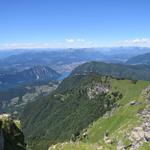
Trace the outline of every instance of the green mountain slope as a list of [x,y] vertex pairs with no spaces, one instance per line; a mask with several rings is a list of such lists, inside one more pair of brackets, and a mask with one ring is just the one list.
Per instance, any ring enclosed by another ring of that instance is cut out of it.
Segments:
[[116,64],[112,64],[100,62],[89,62],[79,66],[72,71],[71,75],[84,74],[96,73],[102,75],[107,75],[112,76],[118,78],[124,78],[138,80],[150,80],[150,66],[142,65],[136,65],[134,66],[130,65]]
[[131,58],[125,63],[130,64],[135,64],[133,65],[138,64],[143,64],[150,65],[150,53],[146,53],[146,54],[139,55]]
[[112,78],[104,77],[97,75],[92,75],[86,76],[82,75],[80,76],[70,77],[64,80],[56,91],[48,97],[44,97],[35,102],[28,104],[25,108],[21,117],[23,121],[24,128],[24,132],[29,142],[30,148],[38,150],[43,150],[47,149],[50,145],[58,142],[62,142],[70,140],[70,139],[75,140],[83,129],[88,127],[89,124],[96,120],[114,107],[118,107],[116,103],[123,95],[114,88],[112,88],[111,82]]
[[[73,71],[71,76],[62,81],[58,88],[51,95],[41,98],[35,102],[29,103],[25,108],[21,116],[23,123],[24,131],[28,145],[28,150],[48,150],[46,149],[53,150],[98,150],[102,149],[107,150],[115,150],[119,147],[125,148],[129,147],[138,150],[149,147],[149,143],[145,143],[145,141],[149,141],[149,128],[146,127],[149,123],[150,114],[149,108],[150,108],[148,100],[150,96],[150,81],[120,79],[120,75],[117,79],[113,77],[98,75],[100,74],[99,70],[102,63],[92,62],[92,66],[90,69],[91,63],[87,63],[79,67],[81,72],[74,73]],[[122,65],[116,65],[110,64],[114,69],[116,66],[116,70],[113,69],[114,73],[118,75],[118,66],[120,67],[119,73],[128,73],[128,71],[141,71],[141,67],[137,66],[134,69],[130,68],[121,72]],[[109,64],[104,63],[104,67]],[[86,75],[76,75],[81,73]],[[142,70],[147,71],[146,67]],[[142,114],[146,112],[146,116]],[[138,137],[139,133],[142,137]],[[82,66],[86,67],[81,69]],[[89,70],[85,72],[88,68]],[[94,72],[98,74],[93,74]]]
[[[141,143],[141,145],[137,146],[134,142],[138,143],[136,137],[134,141],[130,140],[132,136],[136,136],[140,133],[141,134],[143,134],[143,130],[139,132],[134,129],[141,128],[143,125],[144,120],[141,118],[144,117],[141,112],[146,112],[147,112],[146,116],[150,117],[150,114],[148,114],[149,110],[149,103],[147,99],[150,95],[150,88],[147,88],[150,84],[150,82],[144,81],[138,81],[135,83],[129,80],[118,80],[112,79],[111,82],[112,87],[119,91],[119,92],[123,93],[123,97],[118,101],[117,102],[119,106],[115,109],[109,113],[107,113],[102,117],[95,121],[91,124],[89,126],[85,131],[86,131],[86,137],[82,138],[85,134],[81,134],[79,139],[76,140],[76,142],[71,142],[59,143],[50,147],[49,150],[60,150],[58,149],[65,150],[116,150],[117,148],[121,150],[124,148],[128,149],[133,148],[136,150],[146,150],[150,149],[150,143],[148,142],[144,142],[146,141],[143,137],[139,140]],[[103,135],[107,133],[107,137]],[[146,111],[147,107],[148,109],[147,111]],[[147,119],[148,123],[149,119]],[[147,89],[145,90],[146,87]]]

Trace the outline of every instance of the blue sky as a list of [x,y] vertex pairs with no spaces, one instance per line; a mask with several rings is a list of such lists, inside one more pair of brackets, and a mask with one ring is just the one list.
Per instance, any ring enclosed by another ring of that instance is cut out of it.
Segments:
[[0,48],[15,48],[22,47],[26,48],[39,47],[86,47],[109,46],[132,45],[139,46],[150,46],[150,0],[0,0]]

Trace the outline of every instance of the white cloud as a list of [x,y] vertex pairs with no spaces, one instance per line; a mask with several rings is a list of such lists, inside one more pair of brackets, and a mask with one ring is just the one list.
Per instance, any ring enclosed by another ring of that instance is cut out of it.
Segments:
[[94,43],[93,41],[89,41],[82,38],[66,38],[65,41],[64,45],[68,48],[85,48],[98,47],[98,44]]
[[67,41],[65,42],[72,43],[85,42],[86,42],[86,40],[81,38],[68,38],[64,40]]
[[66,42],[70,43],[74,43],[75,41],[75,40],[71,38],[69,39],[65,39]]
[[20,49],[18,48],[22,49],[20,48],[27,49],[42,48],[85,48],[96,47],[96,44],[95,43],[91,41],[87,41],[83,39],[79,38],[75,39],[71,38],[68,38],[62,41],[56,41],[44,43],[10,43],[0,44],[0,49]]
[[75,41],[79,42],[85,42],[85,39],[80,39],[80,38]]
[[150,39],[146,38],[138,39],[126,40],[118,42],[117,41],[110,44],[108,43],[106,43],[103,45],[99,43],[101,42],[97,43],[96,43],[92,41],[86,40],[82,38],[67,38],[61,41],[55,41],[43,43],[10,43],[0,44],[0,49],[17,49],[21,48],[26,49],[43,48],[83,48],[100,47],[108,47],[129,46],[147,47],[150,47]]
[[28,48],[26,49],[31,48],[46,48],[50,47],[51,44],[47,43],[7,43],[3,44],[0,44],[0,49],[13,49],[24,48]]
[[124,46],[137,46],[146,47],[150,47],[150,39],[146,38],[142,38],[140,39],[136,38],[138,39],[128,40],[121,41],[120,40],[119,45]]

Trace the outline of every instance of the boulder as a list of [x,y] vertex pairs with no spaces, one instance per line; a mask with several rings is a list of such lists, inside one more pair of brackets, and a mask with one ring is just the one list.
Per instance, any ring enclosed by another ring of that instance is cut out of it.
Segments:
[[150,132],[146,132],[145,131],[144,136],[146,140],[146,141],[150,142]]
[[124,146],[122,142],[123,141],[119,141],[117,145],[117,150],[125,150]]
[[130,102],[131,107],[132,106],[136,106],[141,104],[141,103],[134,100]]
[[131,140],[134,141],[140,141],[144,139],[144,132],[142,127],[138,127],[134,128],[134,129],[131,133]]
[[131,100],[130,105],[132,105],[132,106],[136,104],[136,103],[135,99],[134,101],[132,101]]
[[103,146],[99,146],[96,150],[103,150]]
[[113,144],[113,141],[110,139],[108,139],[104,141],[106,142],[104,143],[109,144]]

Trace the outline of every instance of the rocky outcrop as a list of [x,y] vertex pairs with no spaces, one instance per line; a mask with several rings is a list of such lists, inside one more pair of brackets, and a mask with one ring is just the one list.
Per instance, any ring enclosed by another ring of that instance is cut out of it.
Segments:
[[0,119],[0,150],[3,150],[4,148],[4,138],[2,128],[2,121]]
[[139,118],[141,119],[142,123],[140,126],[134,128],[131,132],[130,139],[132,142],[130,150],[136,150],[145,142],[150,142],[150,87],[146,88],[145,90],[143,90],[142,94],[147,101],[147,105],[145,109],[138,114]]
[[10,115],[6,114],[1,114],[0,117],[0,150],[25,150],[26,148],[25,142],[24,141],[24,137],[23,133],[19,127],[20,126],[18,121],[16,122],[12,119]]
[[105,94],[109,92],[109,90],[108,86],[105,85],[100,83],[97,83],[93,86],[88,88],[87,90],[87,94],[89,98],[90,99],[92,99],[96,97],[94,96]]

